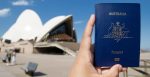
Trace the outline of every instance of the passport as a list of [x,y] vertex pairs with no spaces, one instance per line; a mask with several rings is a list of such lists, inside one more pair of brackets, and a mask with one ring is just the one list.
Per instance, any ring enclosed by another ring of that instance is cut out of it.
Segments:
[[120,64],[124,67],[137,67],[139,66],[140,50],[140,4],[136,3],[101,3],[95,5],[95,15],[96,19],[95,24],[95,34],[94,53],[94,63],[95,67],[110,67],[114,65],[115,64]]

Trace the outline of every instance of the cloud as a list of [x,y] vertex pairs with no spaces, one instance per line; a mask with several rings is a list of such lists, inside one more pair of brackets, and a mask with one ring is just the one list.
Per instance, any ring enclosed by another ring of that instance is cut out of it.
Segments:
[[3,17],[8,15],[10,11],[10,8],[2,8],[4,9],[0,9],[0,16]]
[[31,4],[35,3],[35,1],[39,1],[44,2],[46,0],[15,0],[17,1],[13,1],[12,4],[12,5],[17,6],[24,6],[33,5]]
[[75,21],[74,24],[81,24],[85,22],[82,20],[78,20],[80,21]]
[[30,0],[18,0],[14,2],[12,2],[12,5],[17,6],[28,6],[30,4],[29,1]]

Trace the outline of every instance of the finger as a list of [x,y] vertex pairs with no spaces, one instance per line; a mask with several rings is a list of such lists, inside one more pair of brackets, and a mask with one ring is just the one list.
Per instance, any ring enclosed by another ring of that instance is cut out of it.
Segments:
[[95,20],[95,15],[91,15],[91,16],[88,22],[86,27],[82,38],[81,47],[86,49],[89,50],[91,46],[91,36],[94,24]]
[[122,66],[119,64],[115,64],[117,65],[112,66],[109,71],[109,74],[113,76],[111,77],[117,77],[121,71],[122,70]]
[[[77,56],[79,57],[83,57],[81,58],[85,60],[84,61],[88,62],[92,62],[93,57],[92,59],[91,46],[91,36],[93,27],[95,20],[95,15],[91,15],[91,16],[87,24],[86,28],[84,32],[80,46],[79,51]],[[81,59],[80,58],[80,60],[81,60]]]
[[85,30],[84,35],[83,37],[87,38],[85,37],[91,37],[92,31],[95,21],[95,15],[94,14],[92,15],[91,16],[88,22]]

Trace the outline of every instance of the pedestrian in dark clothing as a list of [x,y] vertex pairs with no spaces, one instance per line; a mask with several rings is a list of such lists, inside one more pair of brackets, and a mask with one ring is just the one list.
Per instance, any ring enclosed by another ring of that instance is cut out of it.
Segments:
[[7,53],[6,57],[7,55],[7,64],[8,66],[11,62],[12,50],[8,50]]

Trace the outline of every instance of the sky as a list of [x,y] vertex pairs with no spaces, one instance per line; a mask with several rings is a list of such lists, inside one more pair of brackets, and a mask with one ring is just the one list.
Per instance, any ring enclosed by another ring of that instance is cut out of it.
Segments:
[[[0,36],[2,36],[16,21],[16,20],[21,13],[22,12],[27,9],[31,9],[35,11],[39,15],[41,19],[43,24],[47,22],[50,19],[56,16],[65,15],[71,15],[73,16],[73,20],[74,28],[76,29],[78,42],[80,42],[82,37],[82,35],[86,26],[86,24],[91,14],[94,14],[95,7],[94,9],[95,4],[100,3],[140,3],[141,7],[141,48],[150,50],[150,24],[150,4],[150,0],[0,0]],[[93,30],[92,41],[94,44],[94,32]]]

